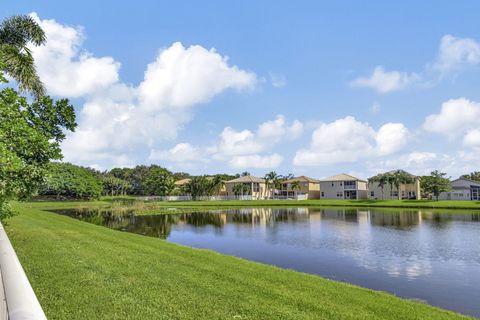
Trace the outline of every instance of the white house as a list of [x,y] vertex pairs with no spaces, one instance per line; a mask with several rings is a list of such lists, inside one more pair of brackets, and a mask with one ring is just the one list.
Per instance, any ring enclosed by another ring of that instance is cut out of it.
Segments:
[[460,178],[451,182],[452,190],[448,192],[442,192],[439,196],[439,200],[480,200],[480,184],[479,182],[467,179]]
[[368,197],[367,181],[363,180],[347,174],[342,173],[337,175],[333,176],[320,180],[320,199],[367,199]]

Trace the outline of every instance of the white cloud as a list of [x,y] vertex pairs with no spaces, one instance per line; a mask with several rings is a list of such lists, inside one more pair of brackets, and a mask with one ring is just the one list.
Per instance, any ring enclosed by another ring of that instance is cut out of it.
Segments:
[[386,93],[403,89],[410,85],[419,80],[419,76],[414,73],[410,73],[395,71],[387,71],[381,66],[377,66],[369,77],[360,77],[350,82],[350,85],[356,87],[366,87],[371,88],[375,90],[380,93]]
[[258,155],[235,156],[229,160],[229,165],[233,168],[239,169],[256,168],[260,168],[264,169],[271,168],[277,168],[282,162],[284,158],[280,155],[275,153],[273,154],[264,156]]
[[295,120],[288,126],[283,115],[278,115],[275,120],[267,121],[259,125],[255,133],[249,130],[237,131],[230,127],[225,127],[220,136],[220,141],[215,145],[209,148],[210,152],[213,153],[215,158],[219,159],[223,159],[230,156],[245,155],[249,155],[267,151],[280,142],[296,139],[303,131],[303,125],[300,121]]
[[179,163],[194,162],[203,161],[202,155],[199,149],[195,147],[188,143],[179,143],[172,148],[168,150],[151,150],[149,157],[149,160],[163,160],[171,162]]
[[81,27],[74,27],[61,25],[54,20],[41,20],[35,12],[30,14],[40,25],[45,32],[47,37],[47,43],[43,46],[30,46],[34,58],[38,73],[47,88],[48,93],[59,96],[76,97],[84,96],[105,88],[118,81],[120,64],[110,57],[103,57],[97,58],[87,51],[81,49],[85,37]]
[[428,131],[444,135],[452,139],[479,125],[480,125],[480,104],[464,98],[460,98],[458,99],[452,99],[443,103],[441,107],[440,113],[427,116],[423,124],[423,128]]
[[82,97],[86,100],[78,116],[79,125],[75,133],[69,133],[62,147],[66,160],[84,164],[89,164],[99,159],[108,165],[120,162],[127,162],[126,155],[136,155],[141,148],[147,147],[154,149],[160,142],[175,138],[177,134],[193,117],[193,106],[210,101],[215,96],[228,89],[240,90],[253,88],[257,82],[255,74],[228,63],[228,58],[222,56],[213,49],[208,50],[198,45],[187,47],[178,42],[160,51],[155,61],[148,65],[143,81],[137,86],[130,86],[121,82],[118,77],[118,71],[120,64],[110,57],[97,58],[81,48],[84,38],[83,30],[79,27],[71,27],[60,24],[54,20],[41,20],[36,13],[31,13],[45,31],[47,39],[45,46],[32,49],[41,80],[45,83],[48,93],[65,97]]
[[410,153],[398,156],[393,159],[383,160],[376,162],[371,162],[370,165],[372,166],[373,172],[386,171],[400,168],[417,175],[427,175],[431,172],[438,169],[439,170],[450,172],[456,168],[456,162],[453,156],[445,154],[440,154],[433,152],[414,151]]
[[437,60],[434,65],[434,68],[442,73],[444,73],[452,71],[466,65],[472,65],[480,63],[480,44],[472,38],[457,38],[451,35],[446,35],[442,37],[437,58]]
[[468,147],[471,147],[476,148],[480,147],[480,130],[478,129],[472,129],[468,131],[463,138],[463,144]]
[[240,69],[236,66],[228,66],[228,59],[217,53],[215,49],[208,50],[198,45],[194,45],[186,48],[178,41],[159,54],[155,62],[149,64],[142,83],[139,87],[139,97],[143,106],[155,109],[159,106],[180,108],[189,107],[195,104],[207,102],[216,95],[227,89],[239,89],[252,88],[257,80],[254,74]]
[[380,128],[376,134],[376,140],[378,152],[379,155],[387,155],[392,154],[401,150],[406,146],[410,139],[410,133],[408,129],[401,123],[387,123]]
[[272,73],[269,73],[271,85],[276,88],[278,88],[286,86],[287,82],[286,76],[284,75]]
[[294,165],[299,166],[316,166],[340,163],[350,163],[366,158],[387,155],[397,152],[404,148],[408,141],[410,135],[408,130],[403,124],[397,123],[388,123],[382,126],[377,132],[366,123],[359,122],[353,117],[349,116],[330,123],[321,124],[312,134],[311,146],[307,149],[302,149],[297,151],[293,161]]

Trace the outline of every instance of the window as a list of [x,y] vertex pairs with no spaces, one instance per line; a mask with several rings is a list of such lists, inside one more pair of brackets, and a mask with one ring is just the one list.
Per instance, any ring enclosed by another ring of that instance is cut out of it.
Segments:
[[337,192],[337,197],[343,197],[343,193],[341,192]]
[[259,192],[259,183],[254,183],[253,186],[253,191],[255,192]]
[[332,184],[332,187],[334,187],[334,183],[332,182],[331,186]]
[[355,189],[356,187],[356,181],[345,181],[344,184],[345,189],[349,188],[351,189]]
[[325,196],[323,191],[322,193],[321,191],[321,197],[324,197]]
[[308,183],[304,183],[304,187],[308,187]]
[[374,197],[374,191],[371,191],[370,194],[371,197]]
[[398,197],[398,191],[391,191],[391,196],[394,197]]

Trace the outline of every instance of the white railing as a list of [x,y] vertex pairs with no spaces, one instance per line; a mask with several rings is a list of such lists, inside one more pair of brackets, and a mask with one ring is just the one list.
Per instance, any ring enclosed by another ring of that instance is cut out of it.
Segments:
[[0,319],[17,320],[46,320],[46,317],[36,296],[20,263],[4,229],[0,222],[0,285],[4,295],[3,307],[0,315]]

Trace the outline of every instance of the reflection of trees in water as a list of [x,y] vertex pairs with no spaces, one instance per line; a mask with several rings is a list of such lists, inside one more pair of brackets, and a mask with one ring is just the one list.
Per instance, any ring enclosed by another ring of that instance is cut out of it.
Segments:
[[122,230],[139,234],[165,239],[169,236],[171,232],[172,226],[177,223],[179,218],[178,215],[164,214],[166,215],[134,216],[129,217],[130,223],[125,226]]
[[370,219],[371,225],[380,226],[391,227],[395,227],[401,229],[407,229],[413,226],[416,226],[420,224],[421,219],[420,212],[411,210],[405,211],[396,211],[390,210],[387,212],[376,210],[370,210]]
[[224,213],[206,212],[198,212],[194,213],[183,214],[179,215],[180,221],[197,227],[209,225],[212,225],[218,228],[222,228],[226,221],[226,217]]

